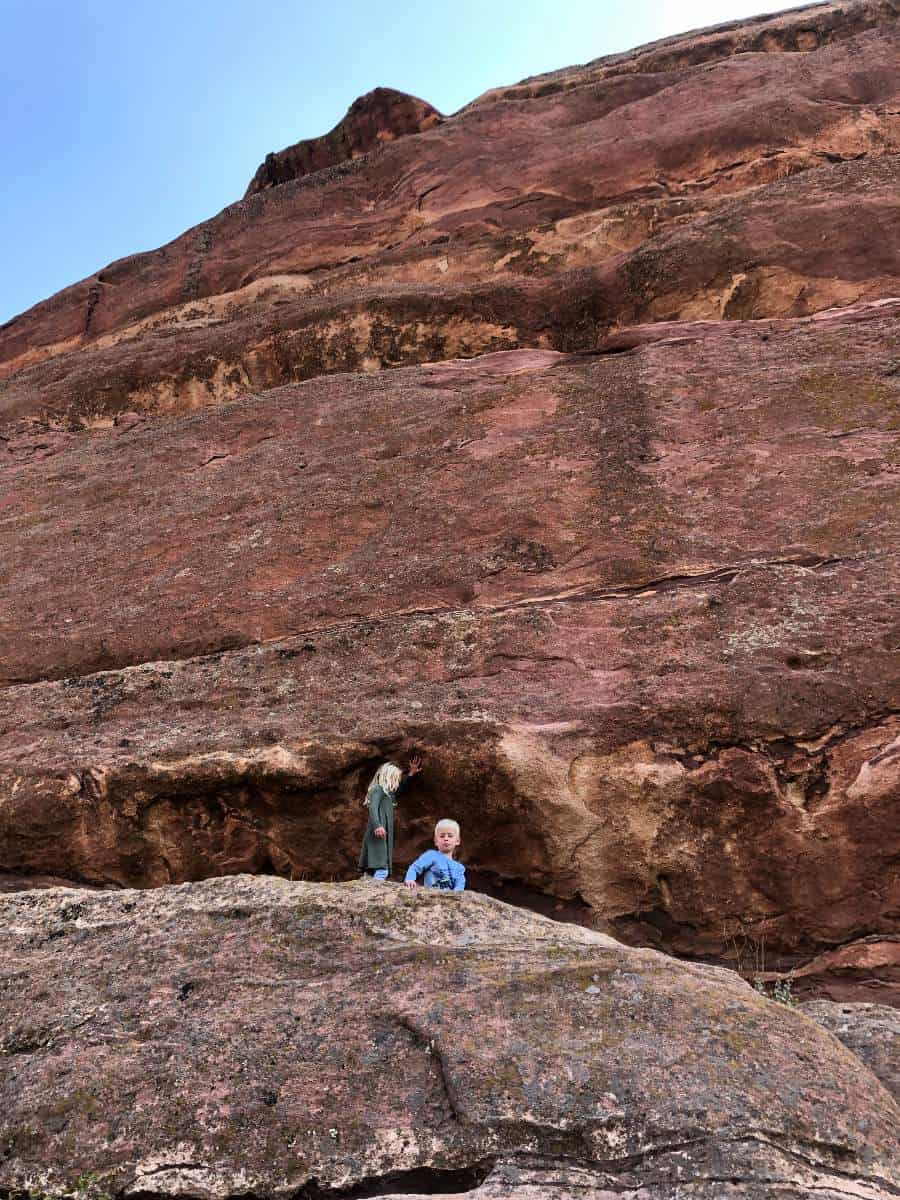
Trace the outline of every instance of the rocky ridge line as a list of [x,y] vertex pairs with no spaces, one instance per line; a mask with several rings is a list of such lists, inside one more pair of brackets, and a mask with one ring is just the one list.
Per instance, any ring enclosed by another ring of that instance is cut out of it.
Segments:
[[243,199],[267,189],[359,157],[376,147],[405,136],[432,128],[444,119],[438,111],[424,101],[389,88],[379,87],[354,101],[344,118],[328,133],[320,137],[301,141],[279,152],[269,153],[253,176]]

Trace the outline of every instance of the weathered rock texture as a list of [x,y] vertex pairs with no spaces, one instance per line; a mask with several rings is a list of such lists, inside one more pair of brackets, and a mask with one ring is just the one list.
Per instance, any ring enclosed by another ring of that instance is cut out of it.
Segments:
[[465,858],[476,885],[686,956],[724,958],[752,975],[793,969],[800,994],[897,1000],[900,813],[898,206],[900,46],[896,3],[860,0],[691,35],[488,94],[444,122],[250,196],[162,249],[114,264],[0,329],[0,703],[0,876],[146,886],[251,870],[327,881],[354,873],[366,778],[382,757],[416,743],[428,762],[398,816],[399,859],[423,849],[438,814],[462,820]]
[[341,122],[327,134],[321,137],[302,141],[280,152],[268,154],[256,172],[246,192],[245,197],[358,157],[383,144],[413,133],[419,133],[440,123],[443,117],[430,105],[416,98],[389,88],[377,88],[354,102]]
[[766,986],[772,988],[778,983],[790,983],[793,994],[799,997],[819,997],[832,1002],[855,1000],[897,1004],[900,993],[900,934],[870,935],[822,953],[787,972],[766,971],[765,964],[754,963],[754,952],[760,959],[765,957],[757,946],[739,944],[733,956],[740,960],[740,968],[751,977],[758,979]]
[[872,1004],[842,1003],[820,1000],[804,1004],[801,1011],[825,1027],[866,1063],[896,1099],[900,1101],[900,1014],[895,1007]]
[[0,369],[10,377],[0,396],[0,416],[47,414],[77,425],[128,409],[182,411],[329,371],[363,370],[525,346],[566,350],[595,348],[610,328],[644,319],[790,316],[899,292],[897,184],[900,131],[900,47],[897,0],[853,0],[675,39],[489,94],[424,132],[406,132],[438,119],[427,105],[385,90],[363,98],[332,134],[273,157],[271,179],[313,171],[255,193],[157,251],[122,259],[0,329]]
[[411,737],[427,752],[428,769],[404,803],[397,852],[406,860],[425,842],[439,810],[462,820],[466,861],[484,884],[515,883],[583,906],[622,935],[686,954],[728,956],[750,971],[770,969],[896,928],[898,828],[897,422],[900,379],[894,371],[896,305],[798,321],[657,327],[661,339],[624,354],[588,358],[527,351],[385,374],[310,381],[167,423],[152,421],[15,448],[0,476],[4,529],[18,556],[4,596],[0,838],[4,870],[120,884],[156,884],[243,869],[325,879],[351,874],[364,815],[358,799],[378,758]]
[[895,1154],[900,1112],[870,1070],[815,1022],[760,997],[728,971],[677,963],[651,951],[628,950],[599,935],[543,920],[475,895],[409,894],[392,884],[317,885],[238,879],[144,893],[30,892],[0,899],[0,1046],[9,1069],[0,1074],[0,1188],[49,1196],[352,1196],[443,1192],[519,1200],[552,1196],[602,1200],[625,1192],[649,1200],[736,1197],[888,1198],[900,1184]]

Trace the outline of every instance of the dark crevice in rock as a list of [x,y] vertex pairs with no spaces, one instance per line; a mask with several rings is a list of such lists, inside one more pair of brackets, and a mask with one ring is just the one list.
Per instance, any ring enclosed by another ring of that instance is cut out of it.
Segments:
[[443,184],[439,183],[433,185],[422,192],[418,195],[416,205],[417,210],[420,211],[422,207],[422,204],[425,198],[440,188]]
[[563,897],[538,888],[524,879],[505,877],[483,867],[467,868],[467,884],[471,889],[518,907],[558,921],[597,929],[597,914],[577,892],[574,897]]
[[612,335],[605,343],[593,350],[578,352],[577,357],[581,359],[587,359],[599,357],[606,357],[616,355],[633,354],[645,345],[646,340],[636,336],[632,337],[616,335]]
[[194,247],[194,253],[187,266],[183,280],[181,297],[183,301],[197,299],[201,293],[201,276],[205,260],[213,241],[213,235],[211,227],[207,225],[202,227],[197,234]]
[[[482,1184],[494,1168],[494,1160],[488,1158],[468,1167],[443,1169],[428,1167],[392,1172],[362,1180],[348,1187],[332,1187],[314,1178],[290,1195],[291,1200],[361,1200],[395,1194],[452,1195],[474,1190]],[[132,1200],[169,1200],[170,1193],[143,1189],[139,1190],[123,1189],[118,1196]],[[254,1193],[234,1193],[229,1200],[258,1200]],[[182,1167],[198,1169],[204,1164],[176,1164],[164,1166],[161,1171]]]
[[447,1107],[448,1115],[458,1123],[464,1119],[456,1086],[453,1082],[453,1074],[447,1063],[440,1041],[429,1033],[416,1019],[405,1013],[399,1015],[397,1019],[401,1026],[411,1034],[417,1046],[423,1049],[435,1068],[435,1074]]
[[95,311],[101,299],[103,292],[103,284],[99,279],[91,285],[88,291],[85,315],[84,328],[84,335],[90,334],[93,317]]
[[121,888],[119,884],[105,885],[94,880],[79,879],[68,876],[51,875],[44,871],[29,869],[25,867],[10,871],[0,867],[0,895],[27,890],[41,890],[53,887],[68,887],[101,890],[106,886],[115,889]]

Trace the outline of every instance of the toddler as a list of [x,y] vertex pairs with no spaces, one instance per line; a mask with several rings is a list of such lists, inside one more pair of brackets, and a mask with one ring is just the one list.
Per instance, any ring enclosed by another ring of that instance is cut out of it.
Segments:
[[411,864],[406,873],[405,880],[406,887],[415,890],[419,876],[423,876],[422,882],[425,887],[442,890],[463,891],[465,887],[465,867],[454,859],[454,854],[460,843],[460,827],[456,821],[443,819],[436,824],[434,836],[435,849],[426,851]]

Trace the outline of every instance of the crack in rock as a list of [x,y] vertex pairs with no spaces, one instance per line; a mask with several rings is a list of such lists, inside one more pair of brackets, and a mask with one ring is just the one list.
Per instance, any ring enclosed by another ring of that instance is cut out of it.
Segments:
[[717,582],[729,583],[745,572],[787,567],[812,572],[859,560],[869,555],[836,556],[798,555],[749,560],[695,573],[681,573],[662,576],[634,584],[609,587],[598,587],[587,584],[537,596],[527,596],[496,603],[472,604],[454,607],[437,605],[403,609],[380,616],[356,614],[352,619],[308,627],[289,633],[222,646],[204,653],[119,663],[102,671],[76,672],[60,680],[50,676],[8,682],[0,688],[0,692],[47,683],[86,679],[163,663],[190,663],[255,647],[285,645],[299,639],[306,641],[313,636],[327,636],[363,626],[370,630],[389,627],[408,620],[425,617],[449,617],[467,615],[500,615],[522,609],[541,608],[555,604],[578,604],[636,599]]

